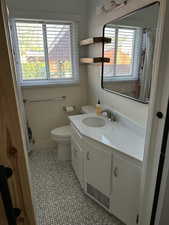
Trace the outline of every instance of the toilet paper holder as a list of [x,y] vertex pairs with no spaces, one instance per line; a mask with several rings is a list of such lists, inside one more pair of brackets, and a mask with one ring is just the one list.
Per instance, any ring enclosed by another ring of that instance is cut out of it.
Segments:
[[67,105],[69,106],[63,106],[63,111],[68,112],[66,113],[73,112],[74,112],[76,108],[76,106],[72,105],[74,106],[71,105]]

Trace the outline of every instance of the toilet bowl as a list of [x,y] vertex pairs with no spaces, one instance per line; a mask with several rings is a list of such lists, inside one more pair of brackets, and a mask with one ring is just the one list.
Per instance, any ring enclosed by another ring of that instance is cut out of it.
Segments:
[[[71,160],[71,140],[72,130],[70,125],[65,126],[56,128],[55,129],[51,131],[51,138],[56,142],[57,146],[57,156],[58,160],[66,161],[67,160]],[[81,113],[85,114],[88,113],[93,113],[95,110],[93,106],[82,106],[81,109]]]
[[51,136],[53,140],[57,143],[57,156],[58,160],[71,160],[71,150],[70,141],[72,132],[71,127],[70,125],[66,126],[65,126],[57,128],[51,131]]

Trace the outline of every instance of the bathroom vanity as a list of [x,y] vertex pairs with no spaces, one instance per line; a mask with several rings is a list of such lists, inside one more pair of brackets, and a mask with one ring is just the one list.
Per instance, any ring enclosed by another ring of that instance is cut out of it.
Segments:
[[140,194],[140,184],[142,164],[143,159],[145,134],[144,129],[121,115],[117,117],[117,121],[112,122],[102,116],[97,116],[93,113],[91,114],[87,114],[72,116],[69,117],[73,132],[71,140],[72,162],[72,166],[84,192],[90,197],[112,214],[128,225],[132,225],[137,224],[139,208]]

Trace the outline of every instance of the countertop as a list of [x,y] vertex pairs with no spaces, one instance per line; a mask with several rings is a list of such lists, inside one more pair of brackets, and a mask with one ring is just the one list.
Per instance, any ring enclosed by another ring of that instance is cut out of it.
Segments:
[[[78,130],[81,134],[98,142],[114,149],[115,150],[127,155],[142,162],[143,160],[144,153],[145,135],[138,132],[138,129],[132,129],[129,125],[129,127],[119,121],[110,121],[106,118],[102,116],[98,116],[94,113],[90,113],[92,114],[84,114],[72,116],[68,116],[71,122]],[[89,127],[82,122],[83,119],[88,117],[99,117],[105,120],[105,126],[101,127]]]

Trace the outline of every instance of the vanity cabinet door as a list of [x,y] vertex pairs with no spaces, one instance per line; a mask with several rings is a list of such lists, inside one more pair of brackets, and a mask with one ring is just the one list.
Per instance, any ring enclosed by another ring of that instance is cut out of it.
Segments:
[[107,196],[109,196],[111,191],[111,172],[112,156],[111,152],[110,152],[95,148],[91,145],[87,145],[85,144],[86,151],[85,168],[85,178],[86,184],[89,184],[96,188],[97,190],[101,192]]
[[72,166],[79,181],[83,189],[84,187],[84,153],[82,148],[72,137],[71,142],[71,146],[72,162]]
[[139,204],[140,190],[141,168],[137,166],[134,162],[127,159],[124,159],[114,154],[113,161],[113,177],[112,182],[113,180],[112,188],[111,209],[112,213],[124,222],[125,224],[130,225],[136,225],[137,216],[139,211]]

